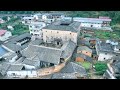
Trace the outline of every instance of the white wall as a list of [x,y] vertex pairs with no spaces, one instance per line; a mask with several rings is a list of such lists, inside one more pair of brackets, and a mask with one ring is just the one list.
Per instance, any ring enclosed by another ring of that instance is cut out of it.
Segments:
[[8,61],[11,62],[11,63],[16,61],[16,60],[18,56],[16,54],[16,56],[12,58],[13,59]]
[[[8,71],[7,74],[7,76],[13,78],[14,77],[25,78],[26,76],[31,77],[37,77],[37,72],[35,71]],[[15,75],[13,75],[14,72]]]
[[[43,35],[43,40],[44,42],[48,41],[46,42],[51,42],[52,40],[52,38],[50,37],[57,38],[61,38],[63,42],[65,42],[69,40],[70,38],[73,42],[77,43],[77,33],[76,33],[69,31],[64,31],[56,30],[52,30],[42,29]],[[47,38],[48,36],[48,40]],[[46,33],[46,31],[47,31],[47,32]],[[70,35],[70,33],[71,33],[71,34]]]
[[[98,59],[98,61],[103,61],[107,60],[112,59],[112,58],[114,55],[107,53],[107,55],[104,53],[100,53]],[[104,58],[105,58],[105,59],[104,60]]]
[[81,26],[84,27],[91,27],[92,24],[93,26],[94,27],[101,27],[101,24],[97,24],[87,23],[81,23]]
[[0,40],[3,41],[7,40],[7,38],[8,40],[11,35],[12,37],[12,35],[10,31],[8,31],[2,36],[0,36]]
[[26,69],[31,70],[37,68],[34,66],[24,64],[25,68]]
[[42,19],[45,20],[47,19],[47,16],[46,15],[42,15]]

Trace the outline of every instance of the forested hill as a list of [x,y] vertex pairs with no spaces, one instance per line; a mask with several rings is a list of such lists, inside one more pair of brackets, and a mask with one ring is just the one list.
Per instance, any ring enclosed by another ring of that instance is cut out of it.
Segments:
[[[120,22],[120,11],[62,11],[60,12],[64,13],[69,16],[78,17],[89,17],[93,18],[96,17],[96,18],[100,16],[109,16],[112,20],[112,24],[119,24]],[[52,12],[57,12],[55,11],[0,11],[0,14],[31,14],[41,12],[47,12],[45,13],[49,12],[47,13]]]

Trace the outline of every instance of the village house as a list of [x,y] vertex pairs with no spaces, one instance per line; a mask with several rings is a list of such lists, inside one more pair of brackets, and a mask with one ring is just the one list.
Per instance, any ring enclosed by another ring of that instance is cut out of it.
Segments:
[[118,56],[115,57],[111,60],[112,61],[107,64],[108,68],[104,74],[103,77],[106,79],[117,79],[118,78],[119,80],[120,76],[120,57]]
[[32,16],[34,17],[36,21],[42,21],[42,14],[41,13],[37,13]]
[[22,18],[22,23],[27,25],[28,24],[29,24],[35,20],[36,19],[32,16],[27,16]]
[[8,38],[12,36],[12,35],[10,31],[4,30],[0,30],[0,41],[4,41],[8,39],[10,39]]
[[77,49],[77,53],[81,53],[90,57],[92,56],[92,51],[89,47],[85,46],[79,46]]
[[81,53],[77,53],[76,56],[76,60],[74,61],[78,62],[82,62],[87,61],[92,63],[93,59],[92,61],[92,58],[86,55]]
[[3,57],[5,61],[12,63],[16,61],[18,57],[16,53],[10,52],[8,53],[3,56]]
[[6,27],[10,30],[14,30],[13,26],[9,25]]
[[118,54],[114,51],[114,46],[110,43],[103,41],[98,41],[96,44],[96,52],[98,56],[98,61],[101,61],[110,60],[115,56]]
[[34,40],[36,41],[31,41],[33,42],[29,44],[28,48],[24,49],[21,53],[23,54],[21,55],[26,57],[26,59],[31,60],[35,61],[34,60],[39,62],[40,60],[40,66],[39,68],[54,66],[59,65],[61,63],[62,63],[71,58],[73,52],[76,47],[76,44],[74,42],[70,41],[67,42],[60,47],[59,48],[55,47],[45,46],[40,43],[43,43],[38,40]]
[[59,41],[61,41],[61,43],[63,43],[67,41],[71,40],[75,43],[77,44],[77,40],[78,36],[80,33],[80,23],[78,22],[71,22],[73,23],[69,22],[69,24],[67,21],[67,23],[60,21],[61,22],[57,22],[53,24],[47,26],[42,29],[43,35],[43,41],[47,43],[49,43],[57,41],[58,46],[59,45]]
[[29,33],[25,33],[23,34],[22,34],[18,36],[13,37],[3,43],[2,46],[4,48],[8,51],[15,53],[17,50],[17,52],[22,50],[26,48],[28,45],[31,39],[31,35]]
[[111,19],[107,17],[107,18],[100,17],[98,18],[84,18],[78,17],[74,17],[73,20],[76,21],[80,22],[81,23],[81,27],[86,27],[99,29],[103,29],[106,30],[104,29],[111,30],[110,25]]
[[77,64],[73,62],[68,62],[64,68],[59,72],[62,73],[67,73],[76,74],[74,75],[78,78],[86,78],[87,77],[87,73],[85,69],[85,68],[80,65]]
[[64,18],[66,16],[62,13],[49,13],[53,16],[51,17],[54,18],[56,20],[60,20]]
[[7,73],[8,78],[20,78],[33,77],[37,77],[37,72],[33,70],[32,71],[30,70],[25,70],[25,69],[24,65],[11,65],[8,70]]
[[114,45],[114,52],[119,53],[120,53],[120,42],[118,45]]
[[48,13],[44,13],[43,15],[42,13],[42,19],[44,22],[49,24],[55,21],[55,20],[52,16],[52,15]]
[[40,66],[40,61],[36,60],[30,60],[25,58],[23,62],[22,63],[25,67],[26,70],[34,70],[39,68]]
[[33,23],[29,24],[29,30],[31,35],[35,38],[43,39],[42,38],[42,28],[46,26],[46,23],[42,22],[31,22]]

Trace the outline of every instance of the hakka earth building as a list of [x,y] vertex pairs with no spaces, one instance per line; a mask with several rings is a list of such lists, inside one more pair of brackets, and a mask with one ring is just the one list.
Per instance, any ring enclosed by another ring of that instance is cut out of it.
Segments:
[[[113,28],[112,22],[112,18],[108,16],[88,17],[83,17],[72,15],[67,14],[67,12],[57,11],[45,12],[41,12],[33,13],[31,10],[31,14],[24,14],[26,13],[20,14],[6,14],[0,14],[1,18],[0,19],[0,79],[13,79],[17,78],[22,79],[119,79],[120,77],[120,63],[119,65],[120,59],[120,40],[119,31]],[[79,14],[82,15],[81,11]]]

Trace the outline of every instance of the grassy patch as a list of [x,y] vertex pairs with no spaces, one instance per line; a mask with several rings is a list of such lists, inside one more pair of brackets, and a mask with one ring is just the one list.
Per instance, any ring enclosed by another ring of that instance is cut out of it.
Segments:
[[87,70],[91,68],[92,64],[89,62],[77,62],[77,63],[82,65],[86,70],[87,68]]
[[103,31],[100,30],[98,31],[99,30],[95,31],[95,34],[97,38],[104,39],[120,39],[120,31],[114,30],[113,32]]

